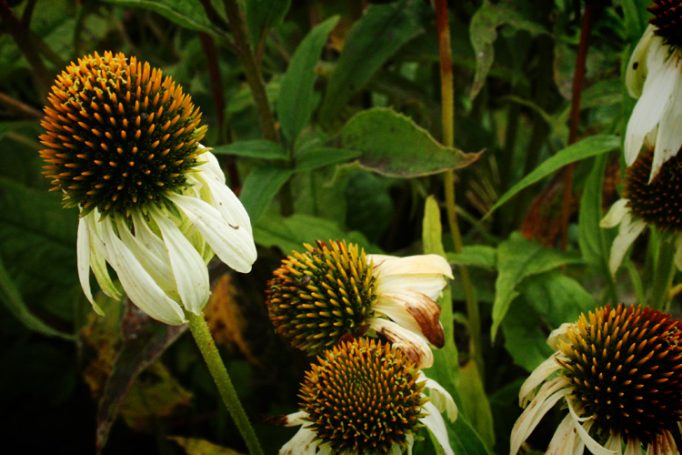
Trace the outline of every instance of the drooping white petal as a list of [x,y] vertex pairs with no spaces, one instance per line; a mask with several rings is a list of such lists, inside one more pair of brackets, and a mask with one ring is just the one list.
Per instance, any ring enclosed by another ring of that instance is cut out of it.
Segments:
[[247,229],[240,226],[231,226],[226,223],[217,209],[199,199],[174,194],[169,197],[200,231],[218,257],[230,267],[239,272],[248,273],[257,255],[254,241],[252,235]]
[[282,446],[279,452],[280,455],[317,455],[318,445],[316,438],[316,433],[304,425],[297,432],[294,437]]
[[584,448],[584,444],[575,429],[575,425],[571,416],[568,413],[557,428],[547,449],[546,455],[572,455],[576,453],[576,449],[580,448]]
[[555,350],[559,350],[561,342],[568,341],[566,335],[570,328],[576,324],[572,323],[562,323],[559,327],[553,330],[548,337],[547,343],[551,348]]
[[443,328],[439,321],[440,312],[440,308],[437,303],[427,296],[419,292],[411,291],[404,291],[399,294],[379,294],[376,302],[373,308],[377,312],[382,313],[400,325],[416,333],[419,333],[425,336],[429,342],[438,347],[444,346],[444,335]]
[[430,368],[433,364],[433,354],[428,342],[423,336],[402,327],[394,322],[379,317],[375,317],[369,320],[369,328],[373,330],[378,334],[382,336],[407,355],[418,368]]
[[[95,305],[91,290],[89,278],[90,272],[90,258],[89,235],[87,229],[87,225],[84,219],[80,217],[77,232],[77,268],[79,281],[86,297],[91,304]],[[98,315],[101,309],[98,310]]]
[[652,24],[648,26],[634,50],[629,60],[626,72],[626,86],[630,95],[634,98],[638,98],[642,94],[642,89],[648,73],[647,57],[654,33],[655,28]]
[[440,412],[445,412],[451,422],[453,422],[457,419],[458,409],[450,393],[436,381],[429,378],[420,370],[419,377],[419,381],[426,381],[425,388],[429,390],[429,396],[430,400]]
[[515,455],[518,451],[523,443],[530,435],[537,426],[544,416],[555,404],[569,393],[571,389],[567,380],[562,377],[558,377],[543,384],[537,395],[527,407],[526,407],[513,426],[510,443],[510,455]]
[[526,406],[538,386],[544,382],[555,372],[562,368],[556,359],[558,353],[554,353],[554,354],[541,363],[524,382],[521,387],[519,393],[519,402],[522,407]]
[[617,453],[621,453],[623,442],[622,437],[617,433],[611,433],[604,446],[606,449],[616,451]]
[[678,60],[676,56],[671,56],[669,65],[673,66],[674,81],[665,110],[663,112],[659,124],[655,144],[654,152],[649,181],[649,184],[658,173],[662,165],[677,154],[682,146],[682,131],[679,130],[682,123],[682,66],[676,64]]
[[423,405],[422,409],[426,412],[426,415],[420,419],[420,420],[433,435],[441,446],[443,451],[447,455],[455,455],[450,445],[446,426],[444,421],[437,408],[430,402],[428,402]]
[[440,296],[447,283],[446,278],[452,278],[452,272],[451,268],[445,259],[437,255],[421,255],[402,258],[382,255],[368,255],[367,259],[374,265],[374,272],[377,277],[377,293],[383,293],[398,294],[407,290],[420,292],[435,300]]
[[111,298],[115,300],[121,300],[123,296],[120,290],[114,283],[107,268],[106,261],[106,248],[101,238],[100,222],[98,220],[98,215],[96,209],[89,214],[83,217],[87,225],[90,248],[90,265],[97,282],[104,293]]
[[166,295],[128,248],[115,234],[113,224],[106,218],[102,222],[102,238],[106,247],[108,260],[114,269],[126,292],[133,303],[152,318],[171,325],[178,325],[186,322],[182,308],[173,300]]
[[173,275],[183,306],[194,314],[200,314],[207,302],[210,294],[209,276],[208,271],[203,259],[173,222],[158,213],[154,219],[161,232],[168,254]]
[[612,228],[620,224],[625,216],[631,211],[628,206],[629,200],[627,199],[621,198],[614,203],[599,224],[601,228]]
[[617,455],[618,452],[606,448],[600,444],[590,436],[588,432],[583,426],[579,417],[574,410],[570,399],[567,400],[569,412],[574,421],[576,430],[587,448],[595,455]]
[[641,455],[642,451],[641,447],[641,443],[639,440],[632,438],[628,438],[626,442],[626,446],[623,455]]
[[618,233],[612,244],[609,261],[609,269],[612,275],[614,275],[620,266],[627,251],[632,244],[645,228],[646,224],[643,220],[637,219],[633,219],[632,215],[628,213],[623,218],[619,227]]
[[642,147],[645,138],[659,123],[670,99],[676,82],[678,69],[668,57],[669,47],[657,44],[660,38],[654,37],[650,46],[647,57],[648,72],[641,96],[634,107],[627,125],[624,146],[625,160],[628,166],[634,162]]

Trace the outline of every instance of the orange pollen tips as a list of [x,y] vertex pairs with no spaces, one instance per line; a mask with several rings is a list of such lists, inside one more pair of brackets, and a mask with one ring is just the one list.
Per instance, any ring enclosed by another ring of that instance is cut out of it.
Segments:
[[679,49],[682,48],[682,2],[679,0],[654,0],[648,9],[655,16],[650,19],[650,23],[656,27],[655,33],[663,38],[664,42]]
[[161,71],[132,57],[105,52],[102,56],[95,52],[72,63],[58,75],[50,91],[41,124],[46,132],[39,137],[45,148],[40,153],[45,162],[44,175],[52,181],[53,190],[62,190],[66,205],[80,205],[86,212],[95,208],[106,214],[112,212],[127,213],[132,209],[147,204],[157,204],[165,200],[167,192],[180,189],[186,184],[185,173],[197,164],[198,144],[205,134],[205,127],[200,126],[201,114],[192,101],[169,76],[164,77]]
[[318,439],[330,445],[333,453],[390,453],[393,447],[406,445],[406,436],[414,431],[420,424],[421,410],[425,400],[421,393],[425,383],[417,383],[418,371],[402,352],[385,343],[372,339],[360,339],[343,342],[321,355],[306,374],[300,391],[301,409],[306,412]]
[[569,329],[560,349],[565,357],[560,362],[564,367],[564,374],[573,385],[572,399],[584,409],[583,416],[594,416],[594,427],[602,438],[607,438],[612,432],[628,439],[637,439],[646,444],[655,441],[657,436],[666,431],[673,431],[682,420],[682,323],[669,315],[653,309],[620,305],[615,308],[607,306],[580,316],[579,321]]
[[295,347],[313,355],[335,344],[344,336],[360,336],[367,330],[376,297],[376,279],[373,273],[373,266],[369,263],[364,250],[354,244],[348,244],[344,241],[318,241],[316,247],[305,244],[306,252],[294,252],[283,260],[279,268],[275,270],[266,290],[266,301],[270,317],[277,332],[285,338]]

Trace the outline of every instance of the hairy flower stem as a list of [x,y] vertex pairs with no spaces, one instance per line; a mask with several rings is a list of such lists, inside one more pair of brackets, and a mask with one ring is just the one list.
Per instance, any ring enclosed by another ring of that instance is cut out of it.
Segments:
[[224,0],[225,9],[230,27],[234,38],[238,56],[245,68],[245,76],[250,87],[259,117],[260,125],[262,129],[263,135],[266,139],[278,142],[279,138],[275,125],[274,118],[266,96],[265,85],[259,68],[257,64],[249,43],[245,24],[242,13],[236,0]]
[[[452,54],[448,19],[447,0],[436,0],[437,31],[438,35],[440,58],[441,98],[443,141],[446,146],[450,147],[454,146],[454,126],[455,122],[454,101],[454,88],[452,66]],[[483,365],[479,309],[467,266],[459,266],[466,303],[473,357],[476,361],[479,371],[483,373]],[[453,169],[445,172],[444,185],[447,219],[456,253],[462,251],[463,244],[457,218],[455,195],[455,175]],[[445,321],[447,325],[453,321]]]
[[218,351],[203,315],[196,315],[190,312],[186,312],[186,316],[189,322],[189,328],[215,382],[223,402],[234,421],[245,442],[250,454],[255,455],[262,455],[263,451],[252,426],[240,402],[235,389]]

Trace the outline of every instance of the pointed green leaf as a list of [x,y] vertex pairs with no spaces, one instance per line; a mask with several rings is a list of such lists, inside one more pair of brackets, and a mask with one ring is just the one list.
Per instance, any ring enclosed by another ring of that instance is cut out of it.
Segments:
[[139,8],[153,11],[180,26],[191,30],[213,34],[217,33],[216,32],[199,4],[193,0],[105,0],[106,2],[117,6]]
[[244,182],[240,196],[240,200],[249,214],[252,223],[256,222],[266,210],[281,188],[289,179],[293,174],[292,169],[281,168],[270,166],[262,166],[253,168],[246,178]]
[[211,152],[217,155],[232,155],[246,158],[270,160],[276,160],[285,161],[289,159],[288,153],[282,146],[272,141],[256,139],[257,140],[247,140],[239,141],[224,145],[222,145],[211,148]]

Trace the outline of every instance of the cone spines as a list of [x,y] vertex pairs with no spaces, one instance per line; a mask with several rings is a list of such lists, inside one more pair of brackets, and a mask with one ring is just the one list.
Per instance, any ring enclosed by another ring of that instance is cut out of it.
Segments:
[[310,354],[316,354],[338,342],[345,335],[359,336],[367,329],[366,324],[372,312],[372,306],[376,298],[375,292],[376,284],[372,266],[368,261],[364,250],[353,244],[348,244],[344,241],[317,242],[316,248],[306,243],[306,252],[293,252],[274,273],[267,286],[266,297],[270,317],[277,331],[294,346]]
[[648,9],[655,16],[649,20],[656,28],[655,33],[663,38],[665,43],[678,48],[682,48],[682,2],[679,0],[654,0],[652,4]]
[[627,438],[636,438],[646,444],[651,442],[664,431],[671,431],[682,419],[682,324],[669,315],[652,309],[619,305],[616,309],[607,306],[581,316],[577,323],[566,333],[567,340],[559,347],[567,359],[559,360],[565,368],[565,374],[574,385],[573,399],[585,409],[582,415],[595,417],[594,423],[597,430],[607,437],[610,432],[620,434]]
[[185,173],[196,165],[197,145],[205,133],[205,128],[199,126],[201,114],[190,99],[170,77],[163,77],[161,71],[132,57],[105,52],[102,56],[95,52],[71,63],[56,79],[50,91],[44,117],[41,124],[46,131],[40,138],[46,148],[40,152],[46,163],[44,173],[52,182],[52,189],[63,191],[67,205],[80,205],[85,211],[97,208],[104,213],[113,212],[126,213],[132,208],[152,202],[164,201],[166,192],[186,185]]
[[664,231],[682,231],[682,155],[678,154],[663,164],[660,171],[650,184],[649,179],[653,157],[653,149],[641,151],[637,159],[627,170],[625,182],[625,190],[624,197],[629,200],[629,205],[633,213],[640,218]]
[[342,343],[322,354],[306,373],[300,394],[302,410],[306,411],[319,439],[329,444],[334,453],[388,453],[394,445],[405,445],[407,433],[413,432],[418,425],[425,398],[420,394],[425,383],[417,383],[418,371],[402,352],[374,339],[360,339]]

